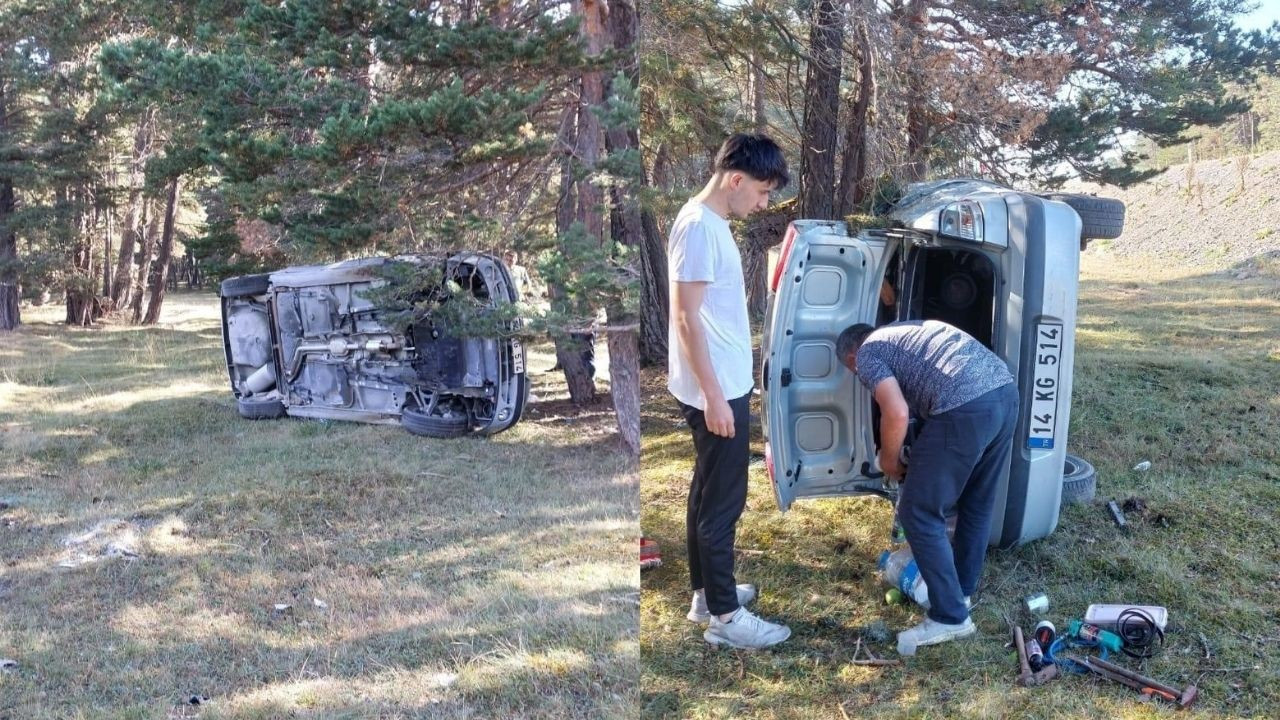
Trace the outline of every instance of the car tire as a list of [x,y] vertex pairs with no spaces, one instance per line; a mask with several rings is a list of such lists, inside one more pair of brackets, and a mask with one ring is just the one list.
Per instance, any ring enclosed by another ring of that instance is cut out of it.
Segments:
[[259,295],[266,292],[269,288],[269,275],[265,273],[228,278],[221,283],[220,290],[220,297],[227,298]]
[[1096,471],[1091,463],[1073,455],[1067,454],[1065,458],[1062,488],[1062,504],[1086,503],[1092,501],[1096,492]]
[[1089,239],[1114,239],[1122,234],[1125,216],[1125,204],[1119,200],[1089,195],[1069,193],[1057,193],[1041,196],[1048,199],[1062,202],[1073,208],[1082,220],[1081,241],[1081,250],[1085,249]]
[[262,399],[251,397],[237,399],[237,408],[240,415],[245,418],[254,420],[263,419],[276,419],[286,416],[285,408],[281,400],[276,398]]
[[415,409],[406,408],[402,411],[401,418],[402,426],[409,432],[416,435],[435,438],[453,438],[462,437],[471,431],[469,419],[464,416],[432,416]]

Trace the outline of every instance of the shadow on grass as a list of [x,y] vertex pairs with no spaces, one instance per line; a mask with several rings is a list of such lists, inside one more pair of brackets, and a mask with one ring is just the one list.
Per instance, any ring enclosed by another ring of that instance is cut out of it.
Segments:
[[[637,579],[634,562],[636,475],[612,441],[612,415],[577,421],[561,406],[554,423],[523,422],[493,439],[425,440],[394,427],[290,419],[256,423],[239,418],[226,386],[216,328],[191,329],[204,318],[179,328],[66,332],[42,327],[26,330],[17,354],[0,357],[0,378],[32,402],[0,405],[0,533],[0,656],[18,659],[19,669],[0,678],[0,717],[181,717],[195,709],[181,705],[192,694],[209,695],[200,717],[342,716],[347,717],[624,717],[634,705],[638,672]],[[108,519],[123,519],[137,530],[137,559],[112,558],[74,568],[56,568],[66,539]],[[164,367],[158,377],[140,369],[154,358]]]

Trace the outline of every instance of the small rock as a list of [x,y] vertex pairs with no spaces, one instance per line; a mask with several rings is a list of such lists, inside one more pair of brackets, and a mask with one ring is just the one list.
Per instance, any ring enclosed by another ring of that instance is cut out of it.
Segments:
[[283,614],[288,612],[292,609],[292,605],[283,603],[278,603],[273,606],[273,611],[278,614]]
[[316,608],[321,609],[328,609],[328,603],[318,598],[313,598],[313,604]]
[[0,658],[0,670],[10,671],[15,669],[18,667],[18,663],[14,660],[7,658]]
[[200,695],[192,695],[187,702],[191,705],[200,705],[208,702],[210,698],[208,696]]
[[1143,461],[1134,466],[1133,470],[1138,471],[1147,471],[1152,467],[1152,463],[1148,460]]

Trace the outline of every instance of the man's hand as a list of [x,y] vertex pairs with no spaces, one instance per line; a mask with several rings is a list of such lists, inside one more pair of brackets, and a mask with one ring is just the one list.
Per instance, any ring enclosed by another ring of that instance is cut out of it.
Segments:
[[713,434],[727,438],[733,438],[735,434],[735,425],[732,408],[726,400],[721,398],[716,400],[707,399],[704,417],[707,428]]
[[890,376],[879,382],[874,390],[874,397],[881,410],[879,465],[884,473],[892,477],[902,479],[905,475],[905,468],[899,460],[909,421],[909,409],[896,378]]
[[883,472],[896,480],[901,481],[905,478],[906,466],[902,465],[897,454],[891,454],[882,449],[879,454],[879,463]]

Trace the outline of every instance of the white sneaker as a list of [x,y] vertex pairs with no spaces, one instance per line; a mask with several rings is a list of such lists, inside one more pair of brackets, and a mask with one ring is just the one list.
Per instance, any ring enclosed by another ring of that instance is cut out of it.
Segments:
[[762,649],[784,641],[790,636],[791,632],[787,626],[768,622],[756,616],[741,606],[728,622],[722,622],[716,617],[711,617],[708,627],[703,636],[705,641],[713,645],[725,645],[742,649]]
[[923,622],[910,629],[898,633],[898,652],[902,655],[914,655],[917,647],[937,644],[969,636],[977,632],[976,626],[969,617],[961,624],[945,624],[926,618]]
[[[686,617],[692,622],[704,624],[708,623],[711,617],[705,598],[705,592],[702,588],[693,593],[691,608]],[[740,607],[752,602],[757,596],[757,590],[755,586],[750,584],[737,584],[736,589],[737,600]]]

